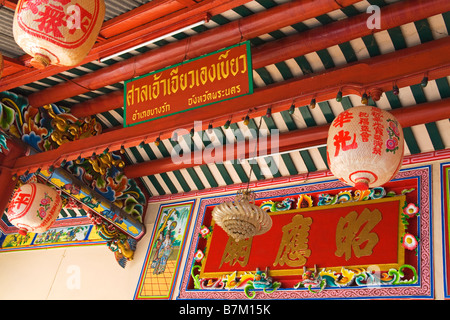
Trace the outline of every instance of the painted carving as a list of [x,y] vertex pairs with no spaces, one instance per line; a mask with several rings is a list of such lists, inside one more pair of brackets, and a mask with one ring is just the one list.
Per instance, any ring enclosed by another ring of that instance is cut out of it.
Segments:
[[256,296],[255,290],[263,290],[264,293],[269,294],[274,292],[281,286],[281,282],[273,282],[273,278],[269,276],[269,270],[268,266],[264,272],[260,271],[262,270],[257,269],[253,280],[248,281],[247,285],[244,287],[244,291],[247,298],[252,299]]
[[263,202],[260,206],[262,209],[268,212],[272,212],[281,211],[291,210],[294,199],[288,198],[287,198],[280,201],[269,201]]

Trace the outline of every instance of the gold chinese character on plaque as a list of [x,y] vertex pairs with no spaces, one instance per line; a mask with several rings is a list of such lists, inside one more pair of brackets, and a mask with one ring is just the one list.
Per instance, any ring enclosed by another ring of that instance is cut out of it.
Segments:
[[285,263],[290,267],[299,267],[305,265],[309,256],[311,255],[311,251],[308,246],[308,239],[310,227],[312,223],[312,218],[310,217],[305,218],[301,215],[295,215],[290,223],[282,227],[283,234],[276,259],[273,265],[275,266],[279,265],[284,266]]
[[219,268],[222,267],[223,263],[227,263],[232,266],[238,263],[242,266],[247,265],[249,259],[252,243],[253,238],[249,238],[236,242],[233,238],[229,237],[223,254]]
[[379,242],[379,237],[375,232],[371,232],[374,227],[381,221],[382,217],[381,212],[378,210],[371,211],[367,208],[362,211],[360,215],[355,211],[351,212],[344,217],[341,217],[337,225],[336,232],[336,245],[337,249],[334,254],[338,257],[345,255],[345,260],[348,261],[352,255],[352,251],[357,258],[371,255],[375,246]]

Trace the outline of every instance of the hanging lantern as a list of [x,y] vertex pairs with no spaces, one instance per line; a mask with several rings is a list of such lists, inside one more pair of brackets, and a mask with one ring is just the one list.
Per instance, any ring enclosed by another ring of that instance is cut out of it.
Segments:
[[213,209],[212,216],[215,222],[230,236],[236,241],[243,240],[267,232],[272,226],[272,219],[264,210],[255,204],[254,193],[248,190],[239,190],[234,201],[225,202],[217,206]]
[[25,235],[27,232],[40,233],[47,231],[51,226],[58,216],[62,207],[62,200],[60,195],[52,188],[46,185],[37,183],[29,183],[31,184],[26,184],[17,189],[10,202],[7,214],[8,220],[19,229],[20,234]]
[[404,153],[404,144],[403,131],[398,121],[393,115],[388,112],[375,107],[367,106],[359,106],[347,110],[338,115],[330,125],[327,142],[327,160],[331,172],[343,182],[362,190],[383,185],[394,177],[401,167]]
[[93,46],[97,38],[104,19],[105,11],[104,0],[48,0],[44,1],[28,0],[21,0],[17,5],[13,25],[13,32],[16,43],[27,53],[32,56],[31,65],[41,70],[51,64],[61,66],[74,66],[82,62]]

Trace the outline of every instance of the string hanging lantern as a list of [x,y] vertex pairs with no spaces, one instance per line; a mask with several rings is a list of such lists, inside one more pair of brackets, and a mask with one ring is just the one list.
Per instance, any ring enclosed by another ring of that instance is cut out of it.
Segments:
[[51,64],[61,66],[74,66],[82,62],[94,45],[100,31],[105,15],[105,7],[104,0],[49,0],[45,1],[19,1],[15,12],[13,24],[13,32],[16,43],[27,53],[33,57],[29,64],[41,70]]
[[[250,178],[253,171],[253,166],[251,166],[250,174],[246,189],[242,189],[238,191],[233,201],[229,201],[222,203],[214,208],[212,212],[212,216],[215,222],[231,237],[237,242],[249,238],[266,233],[272,226],[272,220],[268,213],[260,207],[255,204],[255,195],[253,191],[249,189]],[[262,118],[261,116],[258,133],[262,123]]]
[[401,167],[404,153],[404,143],[403,130],[397,119],[390,113],[375,107],[367,106],[358,106],[347,110],[338,115],[330,125],[327,141],[327,160],[331,172],[343,182],[362,190],[383,185],[394,177]]
[[22,186],[16,190],[10,202],[7,213],[8,220],[19,229],[19,233],[25,236],[27,232],[40,233],[47,231],[57,218],[62,208],[62,201],[61,197],[56,190],[46,185],[38,183],[30,183]]

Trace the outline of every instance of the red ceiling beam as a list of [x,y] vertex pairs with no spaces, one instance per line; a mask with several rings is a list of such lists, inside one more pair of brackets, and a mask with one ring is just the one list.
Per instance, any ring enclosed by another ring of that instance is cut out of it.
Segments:
[[18,59],[11,58],[6,56],[3,56],[3,60],[5,64],[5,68],[7,66],[11,66],[17,68],[28,70],[30,69],[29,67],[25,66],[24,62]]
[[[259,149],[256,155],[271,155],[271,147],[270,142],[274,143],[278,143],[279,152],[281,152],[320,145],[327,143],[329,124],[321,126],[298,130],[280,134],[278,140],[271,142],[269,138],[267,149]],[[392,110],[391,112],[398,120],[404,128],[420,124],[450,118],[450,98],[446,99],[422,104],[411,107]],[[213,163],[198,152],[194,152],[182,158],[192,160],[179,163],[175,163],[171,157],[154,160],[128,166],[124,167],[124,174],[131,179],[144,176],[148,176],[160,173],[173,171],[206,164]],[[232,153],[226,154],[227,160],[244,159],[253,157],[250,151],[252,142],[247,141],[245,144],[245,154],[242,158],[238,151],[244,149],[238,143],[234,144]],[[224,156],[226,151],[224,150]]]
[[[373,31],[366,26],[368,14],[360,14],[360,15],[302,32],[296,35],[273,41],[252,49],[252,56],[253,70],[261,67],[331,47],[335,45],[371,34]],[[450,9],[450,0],[433,0],[433,4],[428,1],[418,0],[406,1],[384,7],[381,12],[382,29],[390,29],[407,23],[425,18]],[[116,92],[72,106],[71,111],[75,116],[82,117],[114,109],[123,106],[123,93]],[[58,86],[33,94],[29,97],[31,106],[40,106],[43,102],[58,101],[71,97],[76,93],[82,93],[82,89],[73,84],[65,83],[59,88],[64,90],[57,92]],[[100,71],[77,79],[77,83],[87,87],[111,84],[111,73]],[[170,51],[165,57],[152,53],[148,56],[155,56],[153,61],[148,61],[148,63],[161,67],[170,61]],[[130,69],[128,62],[124,62],[124,68],[120,68],[120,72],[128,72],[128,76],[119,77],[123,80],[133,77],[134,68]],[[193,36],[191,47],[197,42]],[[273,19],[283,19],[282,16],[274,16]],[[245,26],[242,33],[246,35]],[[286,10],[285,15],[292,11]],[[94,85],[93,80],[99,81]],[[115,80],[120,80],[116,76]]]
[[[221,13],[249,1],[247,0],[206,0],[192,7],[179,10],[169,13],[169,8],[175,9],[175,7],[167,7],[167,3],[173,3],[176,1],[158,1],[157,3],[163,6],[164,10],[151,6],[155,1],[137,8],[119,17],[115,18],[110,22],[105,22],[105,28],[101,32],[99,36],[99,40],[88,55],[83,61],[81,65],[107,56],[113,53],[118,52],[183,27],[199,21],[205,17],[207,13],[213,15]],[[4,77],[0,81],[0,91],[4,91],[66,71],[74,67],[66,67],[50,66],[43,70],[34,69],[19,71]],[[26,65],[32,57],[25,55],[19,59]],[[158,12],[159,17],[152,15],[153,11],[149,12],[150,9]]]
[[184,6],[174,0],[166,1],[168,0],[154,0],[116,17],[104,22],[101,29],[100,34],[103,38],[109,38],[125,32],[157,19],[184,8]]
[[[50,103],[54,103],[76,95],[122,81],[177,63],[212,52],[216,50],[281,28],[341,8],[334,0],[303,0],[286,3],[259,13],[201,33],[197,35],[166,45],[161,48],[150,51],[83,76],[76,79],[76,83],[72,82],[65,82],[43,90],[29,96],[30,105],[37,107]],[[351,0],[341,0],[341,5],[348,5],[359,1]]]
[[[159,135],[163,139],[171,138],[172,131],[181,128],[188,130],[192,128],[194,121],[203,121],[205,130],[210,122],[215,126],[221,125],[232,115],[233,121],[237,121],[251,110],[251,117],[264,115],[268,106],[272,106],[273,113],[288,109],[293,100],[298,106],[308,104],[312,97],[316,97],[317,101],[332,99],[340,88],[346,94],[360,93],[375,87],[383,91],[392,90],[392,85],[395,81],[399,87],[404,87],[419,83],[426,71],[430,80],[450,75],[450,56],[446,53],[450,52],[450,36],[431,42],[401,50],[334,69],[273,85],[257,90],[254,94],[216,104],[213,109],[208,107],[184,113],[182,117],[178,116],[172,116],[169,121],[165,118],[131,127],[117,129],[97,136],[67,143],[57,149],[18,159],[14,168],[20,175],[27,170],[32,171],[53,164],[56,159],[75,160],[78,156],[85,157],[91,156],[93,152],[100,153],[107,148],[112,151],[118,150],[123,145],[127,147],[138,146],[144,139],[148,142],[154,141]],[[437,110],[431,109],[428,118],[417,118],[419,122],[433,121],[432,114]],[[447,105],[445,111],[448,119],[450,110]],[[442,114],[436,113],[437,118],[441,119]]]
[[[390,29],[396,27],[433,16],[437,14],[444,13],[450,10],[450,1],[446,0],[411,0],[409,1],[402,1],[383,7],[380,13],[380,29],[369,29],[367,25],[367,20],[370,15],[362,14],[326,25],[324,27],[311,29],[293,36],[264,44],[256,48],[252,51],[254,64],[255,69],[277,62],[283,61],[323,49],[377,32]],[[278,50],[281,46],[284,50]]]
[[1,0],[0,2],[0,6],[4,6],[10,9],[15,10],[16,6],[17,6],[18,0]]

